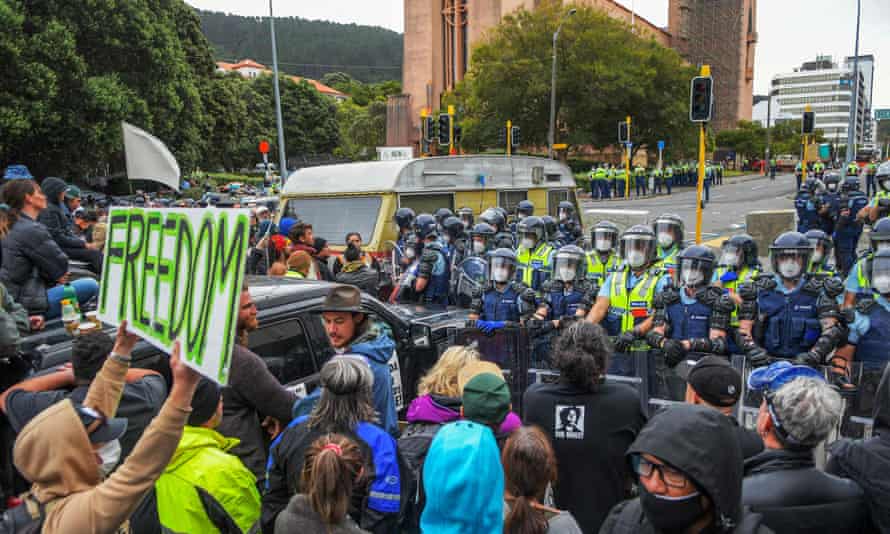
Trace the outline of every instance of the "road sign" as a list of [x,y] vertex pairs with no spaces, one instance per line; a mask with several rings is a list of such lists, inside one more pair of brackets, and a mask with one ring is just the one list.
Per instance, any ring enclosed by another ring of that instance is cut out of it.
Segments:
[[874,111],[875,115],[875,120],[890,120],[890,109],[878,109]]
[[268,141],[264,140],[259,143],[258,149],[260,153],[264,154],[268,154],[270,149],[270,146]]
[[658,150],[663,150],[665,146],[665,142],[663,140],[659,140],[657,143]]

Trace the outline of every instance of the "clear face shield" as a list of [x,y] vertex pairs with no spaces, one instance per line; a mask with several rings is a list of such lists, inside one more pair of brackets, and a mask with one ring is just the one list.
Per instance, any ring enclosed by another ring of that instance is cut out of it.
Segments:
[[569,209],[565,208],[559,208],[558,211],[558,215],[559,221],[564,223],[565,222],[569,221],[571,218],[571,212]]
[[515,263],[506,258],[500,257],[493,257],[489,259],[490,279],[497,283],[505,283],[510,281],[513,277],[515,267]]
[[527,250],[533,250],[537,245],[540,241],[542,237],[541,232],[536,230],[534,231],[529,231],[523,232],[519,234],[520,242],[521,247]]
[[876,180],[879,186],[884,191],[890,191],[890,175],[880,175],[882,176],[877,176]]
[[871,273],[871,284],[872,288],[886,298],[890,296],[890,257],[876,257],[872,260]]
[[681,285],[686,288],[695,289],[705,285],[710,282],[712,271],[712,266],[710,262],[697,259],[682,259],[680,262],[677,276]]
[[809,261],[810,252],[797,249],[784,249],[775,251],[771,255],[773,270],[785,280],[793,280],[800,277]]
[[554,264],[554,278],[564,282],[573,282],[580,279],[583,275],[581,269],[583,264],[582,259],[577,254],[557,253]]
[[810,244],[813,249],[811,257],[811,263],[817,265],[821,264],[825,257],[825,248],[823,244],[820,239],[814,239],[809,239]]
[[460,220],[463,225],[465,229],[471,228],[474,222],[474,219],[472,213],[460,213]]
[[678,242],[679,230],[679,226],[674,221],[656,221],[654,228],[658,244],[663,250],[671,247]]
[[617,233],[612,230],[606,229],[595,229],[593,233],[593,249],[601,253],[605,253],[613,251],[615,248],[618,237]]
[[646,235],[631,235],[622,239],[622,256],[631,268],[637,269],[645,266],[654,255],[655,245],[654,239],[650,236]]
[[739,247],[735,246],[736,245],[725,244],[722,248],[721,254],[718,265],[735,269],[740,267],[743,254]]
[[488,243],[487,239],[484,236],[478,235],[472,237],[472,252],[476,255],[481,255],[485,253],[488,249],[487,243]]
[[829,181],[825,184],[828,192],[833,193],[837,192],[838,190],[838,183],[835,181]]

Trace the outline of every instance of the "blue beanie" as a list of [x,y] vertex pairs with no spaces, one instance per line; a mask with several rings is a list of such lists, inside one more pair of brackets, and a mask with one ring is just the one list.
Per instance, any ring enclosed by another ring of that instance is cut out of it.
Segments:
[[8,180],[25,179],[32,179],[34,178],[31,174],[28,168],[24,165],[18,164],[13,164],[15,165],[10,165],[5,169],[3,178]]
[[287,217],[283,217],[279,222],[279,233],[287,237],[291,228],[297,221],[297,219]]
[[423,467],[423,485],[426,497],[426,502],[421,518],[421,530],[426,534],[499,534],[503,533],[504,477],[497,446],[493,433],[488,427],[469,421],[463,420],[444,425],[437,433],[431,445]]

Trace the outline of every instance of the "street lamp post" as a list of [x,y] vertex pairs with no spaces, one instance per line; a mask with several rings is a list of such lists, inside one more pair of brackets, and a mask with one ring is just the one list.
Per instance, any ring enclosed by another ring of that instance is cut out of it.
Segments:
[[768,93],[768,107],[767,111],[766,132],[766,162],[768,165],[771,158],[771,104],[773,95],[775,91],[772,87]]
[[848,132],[846,152],[846,163],[849,164],[855,158],[855,134],[858,121],[859,74],[858,72],[859,50],[860,17],[861,13],[861,0],[857,0],[857,12],[856,33],[853,76],[852,82],[854,86],[852,106],[848,127]]
[[283,186],[284,182],[287,178],[287,166],[282,114],[279,84],[279,76],[277,56],[277,47],[275,33],[274,18],[272,0],[269,1],[270,25],[272,48],[274,97],[275,101],[277,128],[277,134],[279,154],[279,176]]
[[554,155],[554,151],[553,146],[555,142],[556,98],[557,51],[557,40],[562,27],[567,17],[575,14],[577,9],[573,8],[564,14],[556,31],[553,35],[553,39],[551,87],[550,112],[550,116],[548,136],[548,156],[552,159]]

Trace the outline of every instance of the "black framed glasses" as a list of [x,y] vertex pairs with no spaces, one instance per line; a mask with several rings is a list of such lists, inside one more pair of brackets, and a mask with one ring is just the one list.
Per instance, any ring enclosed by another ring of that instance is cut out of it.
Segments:
[[674,468],[664,464],[656,464],[647,460],[640,454],[632,456],[632,464],[634,471],[638,476],[648,478],[653,476],[656,470],[665,485],[671,487],[679,489],[683,489],[687,487],[690,482],[684,473]]

